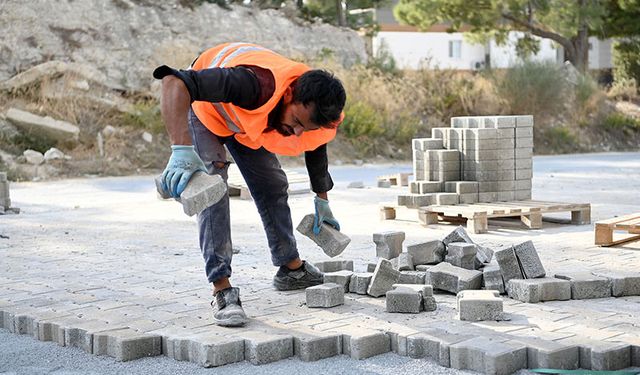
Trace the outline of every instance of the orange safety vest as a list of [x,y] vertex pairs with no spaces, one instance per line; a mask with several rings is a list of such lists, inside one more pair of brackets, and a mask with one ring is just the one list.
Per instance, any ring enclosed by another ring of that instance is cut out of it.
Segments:
[[287,87],[310,68],[304,64],[292,61],[263,47],[254,44],[244,43],[227,43],[212,48],[202,53],[192,65],[191,69],[198,70],[217,67],[256,66],[270,70],[275,79],[275,90],[271,98],[263,106],[252,110],[244,109],[230,103],[215,103],[195,100],[192,104],[192,108],[199,120],[214,134],[225,137],[233,135],[240,143],[253,149],[263,147],[269,151],[278,154],[292,156],[298,155],[305,151],[310,151],[332,140],[336,134],[336,129],[319,128],[315,130],[303,132],[301,136],[283,136],[276,131],[262,132],[267,129],[269,113],[277,106]]

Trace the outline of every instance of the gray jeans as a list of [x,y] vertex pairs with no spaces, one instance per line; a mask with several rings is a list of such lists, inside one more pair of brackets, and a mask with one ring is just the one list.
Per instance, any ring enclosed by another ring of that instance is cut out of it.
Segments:
[[[189,116],[189,129],[195,149],[207,168],[208,174],[220,174],[226,183],[228,164],[224,145],[232,156],[247,184],[262,220],[270,249],[272,261],[275,266],[282,266],[299,257],[294,235],[290,210],[288,203],[288,181],[275,155],[263,148],[254,150],[241,144],[233,137],[220,137],[214,134],[205,127],[191,110]],[[226,194],[218,203],[206,209],[198,215],[200,247],[204,258],[206,275],[210,283],[222,278],[231,276],[232,246],[230,226],[230,217],[229,198]]]

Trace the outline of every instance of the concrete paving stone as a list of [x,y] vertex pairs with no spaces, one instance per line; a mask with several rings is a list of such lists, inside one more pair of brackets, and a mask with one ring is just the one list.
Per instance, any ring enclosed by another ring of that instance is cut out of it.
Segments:
[[612,294],[614,297],[631,296],[640,296],[640,273],[636,272],[610,271],[604,272],[603,270],[599,272],[592,272],[597,276],[605,277],[611,280]]
[[104,331],[94,334],[93,341],[93,354],[98,355],[107,355],[114,358],[118,361],[128,361],[151,356],[157,356],[162,354],[162,340],[160,335],[144,334],[140,333],[128,328],[116,330]]
[[534,123],[532,115],[525,115],[521,116],[516,116],[516,126],[517,130],[521,128],[532,128]]
[[512,246],[504,249],[496,251],[494,254],[496,260],[499,266],[505,285],[507,285],[510,280],[515,279],[523,279],[524,277],[514,250]]
[[438,161],[449,162],[460,161],[460,152],[456,150],[429,150],[426,154],[426,160],[433,161]]
[[538,368],[546,368],[570,370],[579,368],[580,358],[580,347],[577,345],[569,345],[560,343],[550,340],[545,340],[535,337],[518,337],[513,340],[527,346],[527,367],[531,369]]
[[529,200],[532,198],[532,194],[530,189],[528,190],[516,190],[514,193],[515,200]]
[[289,335],[257,331],[241,331],[236,335],[244,339],[244,356],[246,360],[255,365],[267,364],[294,356],[293,337]]
[[509,297],[523,302],[532,303],[545,302],[543,301],[568,300],[571,298],[571,286],[570,281],[552,278],[539,278],[535,279],[511,279],[507,284],[507,290]]
[[294,355],[304,362],[317,361],[321,359],[330,358],[342,354],[342,335],[337,333],[332,333],[315,331],[308,329],[296,329],[293,340],[294,346]]
[[481,129],[464,129],[463,132],[464,139],[468,139],[478,141],[490,140],[498,138],[497,132],[495,128],[483,128]]
[[389,313],[412,313],[416,314],[424,309],[423,298],[421,294],[408,288],[397,288],[386,292],[386,311]]
[[472,193],[468,194],[459,194],[459,204],[468,204],[477,203],[479,202],[479,198],[478,193]]
[[430,176],[430,180],[435,181],[450,181],[459,180],[461,179],[461,175],[459,170],[454,170],[456,171],[432,171],[431,175]]
[[351,277],[349,284],[349,292],[358,294],[363,295],[367,295],[367,290],[373,276],[373,272],[367,272],[365,273],[353,273]]
[[373,233],[373,241],[376,245],[376,256],[380,258],[389,259],[397,258],[402,251],[402,244],[405,239],[405,233],[401,231],[386,231],[386,232]]
[[245,348],[245,340],[239,337],[225,336],[210,332],[204,332],[191,335],[186,341],[188,344],[188,360],[206,368],[223,366],[229,364],[239,362],[244,360]]
[[515,189],[513,190],[531,190],[532,186],[532,183],[531,179],[528,179],[524,180],[515,180]]
[[372,273],[374,272],[377,265],[377,263],[367,263],[367,271],[368,273]]
[[497,290],[501,294],[505,294],[505,287],[501,272],[499,266],[496,264],[492,264],[484,267],[482,271],[483,273],[483,278],[484,288],[487,290]]
[[416,292],[420,294],[424,297],[429,296],[433,296],[433,288],[431,285],[419,284],[408,284],[399,283],[392,285],[392,290],[399,289],[407,289]]
[[514,252],[518,260],[521,269],[525,278],[541,278],[545,276],[546,272],[542,264],[537,251],[532,241],[527,241],[513,246]]
[[378,180],[377,183],[377,187],[380,188],[391,188],[391,182],[388,180]]
[[447,236],[446,235],[442,241],[445,246],[449,245],[451,243],[455,242],[459,242],[474,243],[467,232],[464,227],[458,226],[451,232]]
[[460,242],[451,242],[446,246],[447,254],[445,257],[445,261],[455,266],[471,270],[475,270],[475,260],[477,251],[476,249],[476,245],[472,243]]
[[328,283],[306,288],[305,293],[307,307],[312,308],[319,307],[328,308],[344,304],[344,297],[345,289],[343,285],[332,283]]
[[437,302],[434,296],[427,296],[423,297],[424,309],[425,311],[429,312],[437,310]]
[[197,172],[192,176],[180,197],[180,202],[182,203],[184,212],[190,217],[200,212],[218,202],[227,192],[227,186],[220,175],[211,175],[201,172]]
[[478,201],[481,203],[487,203],[496,202],[498,198],[498,193],[496,192],[486,192],[482,193],[478,193]]
[[329,260],[325,261],[321,261],[312,263],[323,273],[331,272],[335,272],[345,270],[354,271],[354,264],[353,260]]
[[571,299],[581,299],[604,298],[611,297],[611,280],[604,277],[599,277],[587,272],[563,272],[554,274],[556,278],[567,280],[571,282]]
[[426,272],[422,271],[401,271],[398,279],[398,283],[403,284],[425,284]]
[[423,264],[425,265],[416,265],[416,271],[423,272],[425,272],[432,267],[433,267],[433,265],[429,265]]
[[435,139],[443,139],[445,138],[446,130],[450,128],[437,127],[439,128],[433,128],[431,129],[432,131],[431,137]]
[[499,297],[499,292],[490,290],[466,290],[458,293],[456,300],[458,312],[458,319],[464,321],[495,321],[502,320],[503,312],[503,300]]
[[482,272],[474,270],[469,270],[451,265],[451,264],[444,262],[433,267],[428,270],[425,282],[430,282],[434,289],[444,290],[456,294],[462,290],[473,289],[480,289],[482,280]]
[[479,372],[490,375],[508,375],[527,367],[527,347],[523,344],[512,341],[502,342],[495,341],[484,337],[476,337],[471,339],[454,344],[450,346],[450,355],[451,367],[457,369],[465,369]]
[[474,181],[450,181],[445,183],[445,192],[461,194],[478,193],[478,183]]
[[442,192],[444,183],[441,181],[419,181],[415,183],[418,185],[418,193],[421,194],[435,193]]
[[418,150],[423,151],[437,149],[443,149],[443,140],[435,138],[417,138],[412,140],[412,145],[414,150]]
[[532,179],[533,175],[532,173],[532,169],[516,169],[515,172],[515,180],[521,180]]
[[451,128],[465,128],[467,125],[468,117],[452,117],[450,120],[450,124]]
[[562,339],[557,342],[568,345],[578,345],[580,348],[580,368],[598,371],[611,371],[624,369],[631,366],[631,346],[625,343],[594,340],[585,339],[584,337],[575,336],[566,339]]
[[335,257],[341,254],[351,241],[349,237],[345,235],[331,226],[324,223],[318,235],[315,235],[313,231],[314,215],[310,214],[303,217],[297,228],[297,231],[311,239],[330,257]]
[[528,147],[533,148],[534,144],[533,141],[533,137],[520,137],[515,140],[515,146],[518,148],[524,148]]
[[400,272],[394,269],[390,261],[381,258],[379,260],[366,293],[374,297],[379,297],[385,295],[385,293],[391,289],[392,285],[396,283],[399,278]]
[[407,252],[411,255],[415,265],[430,264],[434,264],[444,261],[445,246],[443,242],[439,240],[430,241],[407,245]]
[[383,332],[356,326],[349,326],[339,330],[342,334],[342,343],[343,353],[357,360],[369,358],[384,353],[390,352],[391,348],[390,337]]
[[331,272],[329,273],[324,273],[324,283],[327,284],[332,283],[337,284],[343,286],[345,294],[349,291],[349,286],[351,278],[353,274],[353,271],[342,270],[342,271]]
[[406,252],[402,252],[397,258],[395,258],[397,261],[397,265],[396,269],[400,271],[410,271],[414,270],[414,266],[412,256],[411,254]]
[[72,347],[76,347],[81,349],[88,353],[93,353],[94,345],[93,346],[94,335],[105,331],[109,331],[128,328],[126,325],[119,325],[109,324],[102,321],[93,320],[82,323],[75,323],[71,326],[58,326],[58,330],[64,329],[64,334],[58,334],[58,337],[64,337],[64,346]]
[[455,205],[459,203],[458,194],[456,193],[436,193],[436,203],[439,205]]
[[490,192],[497,192],[498,190],[498,182],[496,181],[484,181],[482,182],[478,182],[479,192],[479,193]]
[[533,161],[532,158],[526,158],[522,159],[515,159],[515,168],[518,169],[532,169],[533,165]]
[[450,333],[441,329],[432,328],[419,333],[407,337],[407,355],[412,358],[429,358],[434,360],[440,365],[446,367],[451,367],[450,358],[450,346],[457,343],[471,339],[474,336]]
[[513,192],[515,189],[515,180],[511,180],[509,181],[498,181],[497,183],[498,187],[497,191],[500,192]]

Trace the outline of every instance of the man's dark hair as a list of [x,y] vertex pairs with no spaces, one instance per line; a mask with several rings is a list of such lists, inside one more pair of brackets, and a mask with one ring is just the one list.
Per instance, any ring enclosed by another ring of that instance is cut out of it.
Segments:
[[310,119],[313,123],[326,128],[335,128],[345,105],[346,99],[346,93],[341,81],[332,74],[324,70],[317,69],[308,71],[299,77],[293,86],[293,102],[300,103],[306,106],[312,103],[313,109]]

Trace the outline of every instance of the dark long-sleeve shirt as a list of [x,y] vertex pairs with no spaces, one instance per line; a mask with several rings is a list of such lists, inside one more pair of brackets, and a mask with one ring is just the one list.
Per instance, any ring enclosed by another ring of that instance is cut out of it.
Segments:
[[[275,91],[275,79],[269,70],[255,66],[243,66],[227,68],[214,68],[199,70],[177,70],[164,65],[157,68],[152,75],[159,80],[168,75],[174,75],[182,80],[185,84],[191,97],[191,101],[202,101],[230,103],[242,108],[250,110],[256,109],[265,104],[273,95]],[[317,193],[328,192],[333,186],[333,182],[328,170],[327,147],[325,143],[314,150],[305,152],[305,162],[310,179],[312,190]],[[282,99],[275,108],[268,115],[268,126],[275,121],[279,121],[282,104]]]

